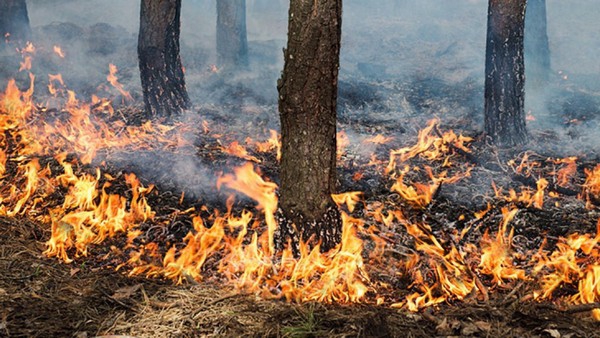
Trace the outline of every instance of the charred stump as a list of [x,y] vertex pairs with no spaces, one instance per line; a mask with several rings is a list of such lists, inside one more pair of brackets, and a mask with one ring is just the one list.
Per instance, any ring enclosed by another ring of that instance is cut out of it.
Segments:
[[275,237],[275,244],[279,249],[289,242],[297,253],[300,241],[309,241],[313,244],[321,243],[321,251],[331,250],[340,241],[342,229],[339,211],[333,201],[331,195],[335,190],[336,182],[336,112],[341,26],[342,0],[307,1],[299,0],[292,0],[290,4],[287,48],[284,52],[285,63],[283,72],[278,84],[282,142],[279,224],[278,232]]
[[141,0],[140,27],[138,39],[138,53],[141,81],[146,111],[149,117],[163,117],[167,118],[180,113],[189,107],[190,103],[185,84],[184,73],[180,57],[180,43],[179,45],[181,0]]
[[248,52],[246,22],[246,0],[217,0],[217,26],[216,33],[217,37],[216,46],[219,66],[229,68],[243,68],[248,66]]
[[547,25],[546,0],[528,0],[525,21],[525,35],[524,39],[525,57],[525,65],[527,81],[527,87],[535,89],[541,89],[548,82],[551,71],[549,41],[547,31]]
[[501,0],[489,0],[486,48],[485,83],[485,132],[496,145],[509,147],[526,143],[528,137],[527,133],[524,106],[524,90],[525,76],[523,51],[524,45],[524,24],[526,4],[526,0],[505,1]]
[[0,3],[0,33],[5,41],[25,42],[31,39],[31,33],[29,17],[28,16],[27,5],[25,0],[2,0]]

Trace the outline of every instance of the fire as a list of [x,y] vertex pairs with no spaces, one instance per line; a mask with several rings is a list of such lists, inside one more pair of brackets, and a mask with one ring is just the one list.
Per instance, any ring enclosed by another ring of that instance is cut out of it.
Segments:
[[221,147],[221,149],[224,153],[257,163],[261,163],[261,160],[256,157],[249,154],[247,149],[243,146],[237,141],[233,141],[226,147]]
[[278,185],[271,182],[265,182],[254,170],[252,164],[248,163],[247,164],[235,170],[235,175],[226,175],[219,178],[217,182],[217,188],[223,185],[240,192],[255,200],[258,204],[257,209],[263,211],[265,216],[265,221],[268,227],[268,253],[274,253],[273,238],[277,224],[274,215],[277,209],[278,200],[275,194]]
[[431,119],[425,128],[418,132],[417,143],[411,147],[406,147],[391,151],[388,164],[386,168],[386,173],[390,173],[395,169],[397,160],[402,163],[413,157],[420,156],[429,160],[438,160],[442,159],[445,163],[448,163],[453,152],[453,148],[466,153],[471,153],[467,146],[473,139],[462,135],[456,135],[453,131],[449,131],[442,134],[438,129],[439,119]]
[[564,164],[565,166],[558,170],[556,174],[557,176],[557,183],[562,186],[566,186],[572,179],[574,175],[577,171],[577,157],[567,157],[569,158],[558,159],[554,161],[557,164]]
[[355,191],[353,192],[349,192],[340,194],[336,194],[332,195],[332,197],[335,203],[339,206],[346,204],[349,211],[353,212],[356,205],[361,199],[362,192]]
[[118,68],[114,65],[113,64],[109,64],[109,75],[107,76],[107,80],[113,87],[117,89],[124,98],[129,101],[133,101],[133,99],[130,94],[129,92],[124,89],[122,84],[118,82],[118,78],[116,75],[117,71],[118,73]]
[[508,225],[518,211],[516,208],[510,210],[505,207],[502,211],[503,218],[495,239],[490,238],[489,233],[486,231],[481,241],[481,261],[479,265],[481,273],[492,275],[494,283],[498,285],[502,285],[505,279],[526,279],[525,272],[523,269],[515,268],[510,250],[513,234],[513,228],[507,233]]
[[337,159],[339,160],[344,153],[345,153],[346,149],[350,144],[350,141],[348,136],[346,132],[342,130],[342,131],[337,132],[336,136],[337,148]]
[[[540,249],[536,258],[537,262],[534,268],[535,273],[542,274],[540,286],[540,290],[533,295],[537,298],[546,299],[551,297],[554,291],[564,284],[578,283],[578,292],[569,299],[573,302],[582,304],[600,301],[600,262],[600,249],[598,245],[600,241],[600,219],[597,225],[597,231],[594,237],[588,234],[582,235],[575,233],[565,238],[561,238],[556,249],[550,253]],[[593,311],[594,319],[600,320],[600,313],[597,309]]]
[[362,142],[368,143],[381,144],[385,144],[390,142],[394,140],[394,137],[386,137],[380,134],[378,134],[374,136],[366,139]]
[[399,172],[399,176],[390,189],[392,192],[396,192],[405,200],[409,203],[422,208],[430,204],[434,195],[443,183],[454,183],[465,177],[468,177],[470,173],[470,168],[464,173],[459,173],[452,177],[446,177],[447,173],[445,171],[436,176],[433,173],[431,167],[425,167],[425,170],[432,181],[429,185],[416,182],[414,186],[408,186],[404,184],[404,178],[407,173],[410,172],[410,167],[405,166],[403,170]]
[[281,138],[277,131],[270,129],[270,135],[269,139],[264,142],[257,142],[256,147],[259,152],[268,152],[274,149],[276,150],[276,158],[279,162],[281,158]]
[[586,168],[585,170],[586,179],[583,185],[582,185],[585,197],[588,199],[588,204],[590,197],[598,198],[600,195],[600,165],[598,165],[591,170]]
[[72,165],[64,160],[64,155],[57,158],[64,168],[64,174],[57,177],[57,181],[64,187],[68,189],[63,205],[54,209],[50,212],[52,220],[52,236],[47,244],[48,248],[44,253],[50,257],[56,256],[67,262],[71,261],[67,252],[71,247],[76,247],[76,256],[87,256],[88,245],[102,243],[106,238],[113,237],[120,232],[126,232],[141,222],[153,217],[154,213],[148,205],[145,197],[154,187],[144,188],[133,174],[125,175],[125,180],[131,191],[132,197],[128,200],[120,195],[107,193],[106,189],[110,186],[110,180],[103,184],[101,189],[98,189],[101,176],[98,169],[95,176],[85,174],[79,177],[73,174]]
[[[496,235],[486,231],[478,244],[460,244],[467,233],[498,213],[498,207],[488,202],[486,209],[471,214],[464,212],[457,219],[470,225],[451,234],[450,239],[436,235],[438,230],[410,213],[418,214],[430,205],[443,185],[452,184],[470,175],[471,168],[458,168],[453,162],[456,157],[470,153],[470,138],[449,131],[441,132],[438,120],[432,120],[419,133],[415,144],[391,151],[386,164],[373,156],[368,166],[384,167],[391,180],[390,190],[413,208],[403,208],[392,201],[372,202],[359,190],[331,196],[342,210],[343,232],[340,244],[325,254],[303,242],[296,258],[289,248],[277,253],[273,243],[278,203],[276,184],[259,173],[260,159],[251,155],[250,151],[273,152],[279,158],[281,150],[280,136],[273,129],[265,142],[231,142],[220,151],[247,160],[245,164],[218,178],[215,187],[245,195],[255,202],[254,208],[236,213],[233,209],[235,195],[227,200],[227,210],[190,209],[173,211],[173,215],[157,215],[147,200],[157,189],[152,185],[145,185],[132,173],[112,176],[92,164],[98,161],[97,154],[103,150],[165,149],[179,151],[190,143],[180,135],[192,128],[183,124],[165,125],[149,122],[131,127],[117,117],[109,99],[94,97],[88,103],[66,89],[61,74],[49,75],[51,99],[62,104],[59,116],[46,119],[53,111],[33,104],[34,76],[30,75],[30,88],[22,92],[11,79],[0,97],[0,159],[0,214],[12,217],[28,217],[51,228],[44,254],[68,262],[86,256],[99,245],[114,237],[123,239],[123,247],[114,249],[126,257],[118,267],[134,275],[168,278],[178,283],[204,280],[210,268],[211,276],[228,283],[243,292],[298,302],[311,301],[348,303],[361,302],[399,306],[415,311],[436,304],[485,294],[485,283],[492,287],[508,287],[516,280],[527,280],[536,286],[535,299],[550,299],[566,284],[574,291],[561,299],[569,303],[582,304],[600,302],[600,219],[596,235],[576,234],[557,239],[556,249],[548,250],[543,247],[534,253],[519,253],[513,246],[513,225],[521,207],[543,208],[550,181],[538,173],[541,163],[528,160],[528,153],[512,165],[518,173],[537,178],[536,188],[510,191],[506,197],[496,187],[497,201],[505,205]],[[192,228],[180,242],[172,242],[165,249],[143,236],[144,223],[158,227],[167,226],[168,219],[183,214],[190,217]],[[408,280],[408,296],[383,296],[381,291],[390,287],[377,279],[377,269],[396,269],[398,277]],[[574,185],[577,169],[576,158],[552,160],[559,169],[552,173],[559,185]],[[589,199],[600,197],[600,168],[585,169],[584,195]],[[414,246],[399,253],[393,235],[402,232],[409,235]],[[116,76],[117,68],[111,65],[107,80],[128,98]],[[348,136],[341,131],[338,136],[338,157],[345,152],[349,144]],[[363,142],[378,144],[390,142],[393,138],[377,135]],[[24,58],[35,51],[33,45],[27,45]],[[205,120],[201,127],[205,134],[212,132]],[[436,161],[439,169],[420,163],[426,161]],[[600,321],[600,311],[594,311],[593,316]],[[117,193],[119,185],[125,192]]]
[[53,82],[58,82],[63,88],[65,85],[61,74],[55,74],[57,75],[49,74],[48,75],[49,80],[48,87],[49,93],[55,97],[57,96],[57,90],[55,87]]
[[54,45],[53,48],[54,53],[61,58],[65,58],[65,56],[64,52],[63,52],[61,47],[57,45]]

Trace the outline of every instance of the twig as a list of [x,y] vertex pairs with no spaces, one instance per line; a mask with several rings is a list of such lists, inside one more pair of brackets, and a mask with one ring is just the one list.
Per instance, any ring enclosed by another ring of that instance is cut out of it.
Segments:
[[542,309],[547,309],[567,314],[573,314],[590,311],[596,309],[600,309],[600,302],[596,302],[594,303],[579,304],[564,308],[560,308],[552,304],[540,304],[536,307]]
[[575,305],[568,308],[563,311],[564,312],[569,314],[573,314],[583,312],[589,311],[597,309],[600,309],[600,303],[598,302],[594,302],[596,303],[591,303]]

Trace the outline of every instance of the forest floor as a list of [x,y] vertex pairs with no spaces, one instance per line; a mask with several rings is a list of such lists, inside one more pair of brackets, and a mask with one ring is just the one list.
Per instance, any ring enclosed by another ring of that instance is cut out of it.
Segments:
[[208,284],[176,286],[169,282],[125,276],[113,270],[97,268],[84,263],[68,265],[41,255],[48,233],[30,222],[1,218],[0,223],[0,300],[0,336],[15,337],[278,337],[428,337],[443,336],[510,337],[599,337],[600,325],[576,310],[569,313],[549,303],[521,301],[520,289],[505,298],[501,294],[485,302],[475,301],[441,305],[416,313],[374,305],[327,305],[318,303],[292,304],[281,301],[260,299],[252,295],[243,295],[218,285]]

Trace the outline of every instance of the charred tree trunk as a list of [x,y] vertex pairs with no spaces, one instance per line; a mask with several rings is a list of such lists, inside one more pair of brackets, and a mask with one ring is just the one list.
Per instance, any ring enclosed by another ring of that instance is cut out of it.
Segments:
[[291,0],[289,14],[288,41],[287,48],[284,52],[285,63],[283,72],[278,84],[282,142],[279,226],[275,244],[280,248],[289,241],[297,253],[299,240],[306,241],[311,240],[315,243],[320,242],[322,251],[326,251],[334,247],[341,239],[341,223],[340,214],[331,197],[336,185],[336,112],[341,26],[342,0],[321,0],[317,1]]
[[146,111],[149,117],[163,117],[168,118],[188,108],[190,103],[185,84],[184,73],[180,57],[180,47],[179,43],[181,0],[141,0],[140,27],[138,41],[138,53],[141,81]]
[[217,0],[217,27],[216,31],[217,39],[216,43],[219,66],[229,68],[243,68],[248,66],[248,51],[246,25],[246,0]]
[[486,51],[485,82],[485,131],[495,144],[501,146],[512,146],[524,144],[527,140],[527,134],[524,107],[524,84],[525,80],[523,48],[526,0],[489,0]]
[[25,0],[2,0],[0,3],[0,33],[5,41],[25,42],[31,39],[31,31],[26,2]]
[[525,19],[525,36],[524,40],[525,56],[525,65],[527,81],[527,87],[538,89],[543,88],[548,81],[551,72],[550,65],[550,56],[549,41],[547,33],[547,25],[546,0],[528,0],[527,7],[527,13]]

